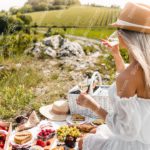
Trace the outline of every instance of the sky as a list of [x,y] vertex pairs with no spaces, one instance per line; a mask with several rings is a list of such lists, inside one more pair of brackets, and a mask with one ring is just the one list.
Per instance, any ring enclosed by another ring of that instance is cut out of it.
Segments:
[[[142,0],[80,0],[82,4],[92,4],[90,3],[94,4],[93,3],[106,6],[111,6],[112,4],[119,5],[122,7],[124,6],[127,1],[138,2],[148,4],[150,5],[150,0],[144,0],[146,1]],[[9,8],[14,7],[22,7],[27,0],[0,0],[0,10],[9,10]]]

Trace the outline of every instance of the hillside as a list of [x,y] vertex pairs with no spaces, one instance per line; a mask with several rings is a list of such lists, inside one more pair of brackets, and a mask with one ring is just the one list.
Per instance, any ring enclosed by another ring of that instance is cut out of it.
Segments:
[[32,13],[28,13],[29,16],[30,14],[33,20],[33,24],[36,23],[41,26],[59,26],[57,27],[66,26],[89,27],[96,27],[105,26],[115,21],[116,20],[119,13],[119,9],[115,8],[94,7],[91,6],[72,6],[65,10],[47,11],[36,12]]

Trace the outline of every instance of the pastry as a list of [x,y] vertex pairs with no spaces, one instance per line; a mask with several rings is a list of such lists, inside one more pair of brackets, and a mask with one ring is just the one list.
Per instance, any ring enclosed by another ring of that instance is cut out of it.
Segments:
[[34,110],[29,117],[27,122],[21,125],[16,128],[16,131],[21,131],[29,129],[34,127],[40,122],[38,117],[37,116],[36,112]]
[[83,125],[79,125],[78,128],[81,132],[89,132],[95,127],[90,124],[81,124]]
[[73,114],[72,116],[72,120],[75,121],[84,121],[85,119],[85,117],[79,114]]
[[93,124],[97,126],[100,125],[104,124],[104,120],[102,119],[97,119],[91,122],[93,123]]
[[31,132],[27,131],[22,131],[24,132],[17,132],[15,135],[14,140],[16,144],[20,144],[21,145],[26,143],[32,139],[32,135]]
[[52,149],[53,150],[64,150],[66,149],[62,146],[58,146]]

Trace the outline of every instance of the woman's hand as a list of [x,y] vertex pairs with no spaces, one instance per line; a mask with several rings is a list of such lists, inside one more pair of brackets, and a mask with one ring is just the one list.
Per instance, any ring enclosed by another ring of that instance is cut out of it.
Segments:
[[80,94],[77,100],[77,104],[83,107],[90,108],[88,109],[95,110],[93,109],[97,108],[98,104],[96,102],[90,95],[82,93],[83,94]]
[[78,141],[78,146],[79,150],[82,150],[83,146],[83,138],[80,138],[79,143]]
[[101,41],[103,45],[109,48],[113,56],[116,55],[120,54],[119,48],[119,44],[117,44],[111,45],[111,42],[110,42],[106,40],[102,39]]

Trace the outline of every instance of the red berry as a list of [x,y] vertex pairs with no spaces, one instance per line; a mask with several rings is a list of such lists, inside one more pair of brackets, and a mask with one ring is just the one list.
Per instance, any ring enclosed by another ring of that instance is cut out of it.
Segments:
[[48,146],[52,143],[49,141],[47,141],[46,144]]
[[42,133],[40,131],[39,136],[42,136]]
[[4,148],[4,143],[0,143],[0,148]]
[[44,141],[43,141],[39,139],[38,141],[37,139],[36,145],[38,145],[42,147],[45,147],[45,145]]

